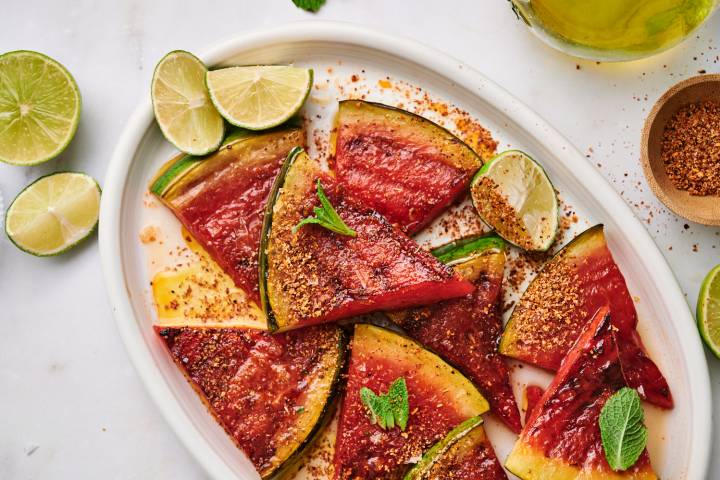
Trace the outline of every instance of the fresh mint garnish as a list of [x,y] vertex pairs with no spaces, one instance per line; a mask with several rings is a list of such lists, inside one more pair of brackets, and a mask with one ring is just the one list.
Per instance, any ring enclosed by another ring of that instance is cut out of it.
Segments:
[[633,389],[624,387],[609,398],[601,411],[599,418],[599,424],[603,448],[609,465],[614,471],[623,471],[634,465],[646,446],[648,435],[647,429],[643,423],[644,414],[638,393]]
[[404,378],[400,377],[393,382],[390,386],[387,393],[378,395],[370,389],[366,387],[361,388],[360,393],[361,401],[367,408],[370,414],[371,421],[383,429],[393,429],[397,424],[403,432],[406,429],[409,416],[409,406],[407,386]]
[[297,7],[307,11],[315,13],[324,5],[326,0],[292,0]]
[[347,226],[331,204],[324,191],[319,178],[317,181],[317,195],[321,203],[321,207],[314,207],[315,217],[307,217],[300,221],[293,229],[294,234],[303,226],[307,224],[317,224],[327,229],[339,234],[354,237],[357,235],[355,231]]

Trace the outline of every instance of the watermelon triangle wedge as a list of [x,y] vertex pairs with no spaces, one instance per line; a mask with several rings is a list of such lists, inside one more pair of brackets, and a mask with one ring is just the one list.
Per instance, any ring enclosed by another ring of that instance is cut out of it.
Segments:
[[392,223],[408,234],[413,234],[427,225],[466,191],[474,174],[482,165],[482,159],[467,145],[444,128],[420,116],[401,109],[377,103],[359,100],[340,101],[335,130],[335,150],[331,165],[340,183],[354,196],[384,216]]
[[564,358],[593,314],[601,307],[609,305],[617,335],[620,357],[629,386],[636,389],[642,398],[662,408],[672,408],[673,402],[668,383],[656,365],[647,355],[636,329],[638,317],[624,278],[613,258],[607,245],[602,225],[596,225],[583,232],[559,251],[543,268],[527,289],[512,314],[501,339],[500,353],[554,371],[559,369]]
[[305,134],[302,128],[289,125],[260,133],[242,131],[229,135],[217,152],[203,157],[180,155],[161,168],[150,186],[150,191],[166,205],[203,248],[248,296],[253,301],[259,304],[258,269],[258,255],[265,204],[274,181],[288,153],[292,148],[305,143]]
[[581,478],[587,480],[617,480],[622,479],[653,480],[657,478],[651,466],[647,450],[643,451],[637,462],[626,471],[613,471],[605,458],[598,420],[601,410],[610,396],[627,385],[618,350],[618,339],[615,333],[609,308],[605,307],[600,309],[586,326],[553,380],[534,408],[521,434],[505,464],[506,468],[524,480],[571,480]]
[[213,415],[240,450],[244,452],[263,479],[276,478],[283,473],[291,470],[320,431],[332,410],[333,400],[339,389],[346,351],[345,335],[339,327],[326,325],[273,335],[265,331],[239,328],[213,329],[190,327],[155,328],[159,338],[165,345],[174,361]]
[[[440,258],[453,259],[449,261],[461,277],[473,283],[475,290],[467,296],[424,307],[387,313],[388,317],[410,336],[437,353],[471,380],[488,400],[492,410],[514,433],[519,433],[521,426],[519,411],[509,379],[509,369],[497,348],[502,329],[501,305],[503,276],[505,263],[504,242],[497,236],[470,237],[450,245],[451,249],[440,247],[432,252]],[[466,258],[457,258],[453,253],[462,250]]]
[[[262,303],[271,331],[284,330],[361,315],[372,312],[429,304],[466,295],[474,290],[472,283],[462,279],[449,267],[441,263],[375,211],[364,206],[348,195],[329,173],[322,171],[319,164],[299,148],[292,151],[276,181],[266,211],[260,254],[260,283]],[[319,181],[334,209],[347,226],[356,232],[355,236],[342,235],[315,224],[295,228],[302,219],[313,216],[314,208],[318,206],[317,185]]]
[[[357,324],[351,346],[351,354],[348,368],[346,389],[341,406],[334,457],[335,480],[401,479],[412,465],[431,447],[464,421],[488,411],[488,403],[470,381],[452,367],[411,339],[386,329],[365,324]],[[361,399],[361,389],[368,388],[376,393],[387,392],[390,385],[400,378],[404,379],[407,386],[409,413],[406,430],[396,427],[383,429],[373,421]]]

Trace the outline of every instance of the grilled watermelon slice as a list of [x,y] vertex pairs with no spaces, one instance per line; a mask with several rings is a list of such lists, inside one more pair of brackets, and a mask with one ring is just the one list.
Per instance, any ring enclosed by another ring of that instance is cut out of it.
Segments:
[[521,426],[520,416],[509,379],[509,370],[497,348],[502,329],[501,306],[501,292],[505,261],[504,242],[494,235],[467,239],[434,250],[433,254],[452,264],[459,275],[474,284],[475,290],[467,296],[420,308],[388,313],[389,318],[403,329],[410,336],[437,353],[469,378],[489,401],[492,410],[514,433],[519,433]]
[[284,160],[291,149],[305,144],[305,134],[301,128],[286,127],[259,134],[244,132],[230,136],[216,153],[205,157],[181,156],[170,162],[159,172],[150,189],[175,215],[199,243],[244,292],[255,302],[259,304],[258,271],[258,254],[264,209],[270,190]]
[[[373,311],[395,309],[427,304],[468,294],[475,288],[417,245],[414,241],[395,228],[376,212],[354,202],[328,173],[322,172],[318,163],[310,159],[302,149],[292,151],[279,176],[267,207],[260,256],[260,277],[263,306],[270,330],[284,330],[359,315]],[[335,233],[318,225],[306,225],[294,231],[294,227],[303,219],[313,215],[313,208],[320,204],[315,190],[318,178],[338,214],[347,225],[356,232],[355,238]]]
[[507,475],[499,462],[482,426],[482,417],[473,417],[456,427],[442,440],[436,444],[425,454],[417,465],[410,470],[403,480],[507,480]]
[[663,408],[672,408],[673,402],[668,384],[656,365],[646,355],[636,328],[638,319],[635,308],[624,279],[607,246],[602,225],[596,225],[579,235],[554,256],[532,282],[515,308],[507,325],[500,344],[500,353],[551,370],[557,370],[566,355],[593,314],[602,306],[609,305],[614,326],[618,329],[618,335],[621,360],[629,386],[636,388],[643,398]]
[[261,330],[239,329],[206,329],[193,327],[171,328],[154,327],[177,365],[181,369],[219,423],[236,444],[250,459],[262,478],[277,478],[282,472],[291,467],[321,428],[331,408],[333,398],[338,388],[345,355],[345,336],[337,326],[319,326],[288,333],[273,335]]
[[466,144],[442,127],[418,115],[382,104],[356,100],[340,101],[336,122],[335,154],[331,163],[339,182],[354,196],[409,234],[415,233],[427,225],[467,189],[474,174],[482,165],[482,159]]
[[568,480],[581,478],[585,480],[604,480],[625,479],[648,480],[657,478],[651,466],[647,451],[643,452],[637,462],[626,471],[616,472],[608,465],[603,448],[598,421],[602,408],[609,397],[626,385],[618,349],[618,341],[608,307],[600,309],[586,326],[552,382],[532,412],[529,419],[505,464],[506,468],[523,480]]
[[[382,328],[365,324],[357,324],[352,342],[346,389],[341,407],[335,451],[335,479],[401,479],[408,469],[410,463],[462,422],[487,411],[489,405],[472,383],[438,357],[411,339]],[[407,386],[410,413],[405,431],[398,428],[383,429],[372,421],[360,398],[360,391],[364,386],[375,392],[385,392],[394,381],[402,376]]]

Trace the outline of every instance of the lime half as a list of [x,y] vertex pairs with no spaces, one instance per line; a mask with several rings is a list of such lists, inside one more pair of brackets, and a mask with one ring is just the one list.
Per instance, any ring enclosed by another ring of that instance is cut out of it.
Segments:
[[720,264],[711,270],[703,281],[700,291],[697,303],[697,318],[699,331],[708,348],[720,359]]
[[29,51],[14,51],[0,55],[0,161],[16,165],[33,165],[47,161],[59,155],[68,145],[76,132],[80,117],[81,101],[79,89],[70,73],[58,62],[40,53]]
[[231,124],[251,130],[263,130],[282,124],[293,116],[302,106],[312,86],[313,78],[313,70],[288,66],[248,66],[244,67],[231,67],[207,72],[207,84],[211,99],[222,116]]
[[27,187],[17,196],[8,209],[5,221],[5,229],[8,236],[15,245],[28,253],[38,256],[48,256],[55,255],[67,250],[89,236],[97,226],[100,201],[100,189],[96,181],[85,173],[63,172],[42,177]]
[[496,230],[499,235],[511,243],[528,251],[545,251],[549,249],[555,238],[559,226],[558,203],[553,186],[542,167],[528,155],[520,151],[510,150],[499,154],[483,166],[472,181],[471,190],[472,201],[483,221]]
[[156,119],[165,138],[180,150],[193,155],[204,155],[217,149],[221,143],[224,135],[224,121],[210,101],[205,83],[206,67],[196,56],[184,51],[172,51],[157,63],[153,76],[151,90],[154,111]]

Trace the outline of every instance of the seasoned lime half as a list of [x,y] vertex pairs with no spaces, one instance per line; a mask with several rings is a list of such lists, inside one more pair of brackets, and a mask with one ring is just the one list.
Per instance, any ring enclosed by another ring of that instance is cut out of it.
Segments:
[[0,55],[0,161],[15,165],[33,165],[47,161],[59,155],[68,145],[76,132],[80,117],[81,99],[79,90],[72,76],[60,63],[40,53],[29,51],[14,51]]
[[100,189],[94,178],[82,173],[62,172],[42,177],[27,187],[17,196],[8,209],[5,221],[5,230],[11,241],[22,250],[37,256],[49,256],[58,254],[67,250],[89,236],[97,226],[100,201]]
[[154,111],[156,119],[164,136],[181,151],[194,155],[203,155],[218,149],[224,135],[224,121],[210,101],[205,83],[206,67],[196,56],[184,51],[172,51],[162,58],[155,68],[152,81],[151,91]]
[[312,86],[313,78],[313,70],[288,66],[246,66],[244,67],[232,67],[209,71],[207,75],[207,84],[211,99],[222,116],[231,124],[251,130],[263,130],[282,124],[300,110]]
[[697,318],[699,331],[708,348],[720,359],[720,264],[711,270],[703,281],[700,291],[697,303]]
[[499,154],[483,166],[472,181],[471,190],[472,201],[483,221],[496,230],[499,235],[511,243],[528,251],[545,251],[549,249],[555,238],[559,226],[558,203],[554,188],[542,167],[528,155],[520,151],[510,150]]

